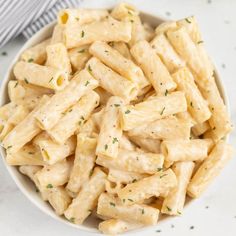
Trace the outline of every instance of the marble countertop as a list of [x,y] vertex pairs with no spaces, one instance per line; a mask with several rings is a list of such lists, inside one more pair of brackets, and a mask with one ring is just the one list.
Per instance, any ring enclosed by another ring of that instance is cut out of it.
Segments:
[[[162,0],[129,0],[140,9],[155,15],[165,16],[170,19],[177,19],[191,15],[195,15],[199,22],[207,49],[217,68],[220,74],[226,89],[231,106],[230,109],[234,125],[236,121],[236,80],[235,76],[236,58],[236,1],[232,0]],[[150,235],[200,236],[198,235],[208,236],[212,235],[217,236],[232,236],[236,235],[236,174],[235,170],[236,162],[234,158],[205,194],[199,199],[194,201],[186,208],[182,217],[175,217],[159,225],[149,228],[145,232],[146,235]],[[84,236],[94,235],[96,234],[86,233],[75,229],[58,222],[47,216],[33,205],[30,202],[20,191],[9,175],[0,159],[0,235],[9,236],[23,236],[27,235],[40,236],[62,236],[66,235],[73,236],[83,235]],[[2,79],[9,64],[19,49],[25,41],[24,37],[19,37],[0,49],[0,79]],[[85,0],[81,5],[84,7],[103,7],[112,6],[119,1],[109,0]],[[230,143],[235,146],[236,142],[236,134],[234,131],[230,137]],[[129,235],[144,235],[144,230],[139,233],[129,233]]]

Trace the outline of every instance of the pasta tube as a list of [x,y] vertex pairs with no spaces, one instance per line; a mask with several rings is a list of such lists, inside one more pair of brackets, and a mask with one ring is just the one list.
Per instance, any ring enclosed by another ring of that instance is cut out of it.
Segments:
[[[87,184],[83,186],[83,187],[76,198],[75,198],[64,213],[66,218],[72,222],[73,223],[78,224],[82,224],[87,217],[91,214],[92,210],[96,207],[97,203],[97,200],[100,194],[104,191],[105,187],[105,184],[106,174],[98,168],[95,168],[93,174]],[[78,212],[78,206],[80,210]]]
[[154,175],[142,179],[136,182],[128,184],[117,193],[123,204],[127,206],[132,205],[135,203],[140,202],[153,196],[167,195],[171,189],[177,185],[177,182],[176,177],[174,173],[171,169],[169,169],[165,171],[160,171]]
[[121,201],[118,199],[112,196],[105,193],[102,193],[99,198],[98,201],[97,213],[103,216],[104,216],[117,219],[121,219],[130,222],[134,222],[146,225],[152,225],[156,224],[159,216],[159,210],[149,206],[141,204],[134,204],[130,206],[123,205]]
[[43,66],[33,63],[32,63],[20,61],[16,63],[16,64],[13,71],[16,78],[17,79],[32,84],[56,90],[61,90],[65,88],[65,87],[68,83],[68,77],[66,73],[62,70],[59,70],[51,67]]
[[120,170],[124,170],[133,172],[142,173],[152,174],[156,173],[159,168],[162,168],[164,160],[164,156],[162,154],[146,153],[138,151],[131,151],[120,149],[119,150],[117,158],[112,158],[114,159],[98,156],[96,163],[110,169],[111,168]]
[[158,55],[156,53],[152,48],[150,44],[146,41],[140,41],[134,45],[130,50],[132,55],[140,66],[144,72],[150,82],[153,86],[155,90],[158,94],[165,94],[166,92],[170,92],[174,90],[176,87],[176,85],[168,71],[166,67],[162,62]]
[[221,171],[226,164],[231,158],[233,152],[231,146],[228,145],[222,141],[219,141],[215,146],[209,155],[200,166],[196,173],[195,173],[188,186],[187,192],[190,197],[196,198],[200,196],[207,188],[210,184]]
[[120,141],[122,135],[122,131],[120,123],[119,114],[119,107],[124,104],[124,101],[118,97],[112,96],[108,101],[103,114],[103,118],[101,124],[100,132],[98,137],[98,141],[96,151],[96,155],[99,155],[108,157],[112,158],[116,158],[118,154],[118,150]]
[[183,92],[174,92],[166,96],[155,96],[151,99],[145,101],[134,105],[128,105],[121,107],[121,118],[122,122],[123,130],[130,130],[140,125],[151,122],[155,120],[164,118],[170,115],[186,111],[187,107],[186,100]]
[[162,205],[161,212],[165,214],[172,215],[178,215],[182,214],[183,209],[185,201],[186,193],[188,184],[192,175],[194,167],[195,166],[193,162],[179,162],[175,164],[174,164],[172,168],[176,176],[177,180],[177,185],[169,191],[168,195],[165,198]]
[[136,84],[121,76],[112,70],[97,59],[98,58],[92,57],[87,63],[87,67],[91,74],[99,81],[99,85],[104,89],[110,93],[116,96],[118,96],[128,101],[135,98],[138,92],[138,89]]

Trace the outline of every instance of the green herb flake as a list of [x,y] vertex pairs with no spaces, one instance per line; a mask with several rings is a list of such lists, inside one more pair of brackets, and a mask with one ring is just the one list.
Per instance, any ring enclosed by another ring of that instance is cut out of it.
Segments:
[[190,105],[190,106],[194,108],[193,103],[191,100]]
[[142,209],[141,212],[143,215],[145,213],[144,209]]
[[28,84],[29,84],[28,80],[25,78],[24,77],[24,81]]
[[78,53],[84,53],[85,51],[85,49],[81,49],[83,50],[78,51]]
[[114,104],[115,107],[119,107],[121,105],[119,104]]
[[108,149],[108,145],[106,143],[104,146],[105,151],[106,150]]
[[121,200],[123,201],[124,204],[126,199]]
[[89,83],[89,81],[86,81],[85,85],[86,87]]
[[72,217],[68,220],[72,223],[75,223],[75,219],[76,218]]
[[201,40],[197,42],[197,44],[201,44],[205,42]]
[[81,38],[83,38],[85,34],[83,30],[81,33]]
[[183,214],[179,211],[176,212],[180,215]]
[[18,81],[17,81],[14,87],[15,89],[17,87],[18,83]]
[[76,17],[76,20],[79,21],[80,20],[79,17]]
[[33,152],[28,152],[29,155],[33,155],[35,153]]
[[116,206],[115,203],[111,202],[110,201],[110,205],[114,207]]
[[31,58],[27,61],[30,63],[34,61],[34,60],[35,59]]
[[167,96],[168,95],[168,91],[167,88],[164,95]]
[[168,175],[169,174],[164,174],[160,176],[160,179]]
[[53,188],[53,185],[52,184],[48,184],[46,187],[50,189],[51,188]]
[[88,66],[88,71],[91,72],[92,72],[91,66],[89,64]]
[[156,230],[157,233],[163,232],[160,230]]
[[112,142],[114,145],[117,141],[118,143],[118,139],[115,137],[114,137]]
[[132,182],[133,183],[137,182],[137,179],[133,179]]
[[128,14],[132,16],[133,15],[131,11],[128,11]]
[[159,172],[162,171],[163,168],[157,168],[158,173]]
[[11,144],[10,146],[9,146],[6,148],[7,150],[13,147],[12,146]]
[[80,118],[81,120],[85,120],[85,119],[82,115]]
[[185,18],[185,21],[190,24],[191,23],[193,23],[187,18]]
[[125,113],[125,114],[129,114],[131,111],[130,110],[126,110]]
[[160,113],[160,115],[163,115],[165,108],[165,106]]
[[135,21],[131,19],[130,22],[133,23]]
[[167,206],[166,206],[166,207],[169,212],[173,210],[169,207]]
[[53,80],[53,76],[49,81],[49,83]]
[[131,202],[135,202],[131,199],[127,199]]
[[89,176],[91,177],[93,173],[93,169],[91,170],[90,171]]
[[37,187],[35,190],[38,194],[39,190]]

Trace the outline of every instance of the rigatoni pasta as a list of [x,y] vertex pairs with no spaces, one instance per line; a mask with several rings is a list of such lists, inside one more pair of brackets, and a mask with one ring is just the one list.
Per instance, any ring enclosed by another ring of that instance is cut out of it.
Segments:
[[12,76],[7,86],[9,99],[0,109],[0,139],[6,151],[6,163],[17,168],[33,182],[42,199],[50,204],[55,213],[72,224],[82,225],[86,219],[96,217],[104,221],[98,224],[98,229],[104,234],[117,234],[157,223],[160,214],[180,216],[185,204],[186,194],[193,198],[199,197],[227,163],[232,155],[232,148],[224,142],[232,128],[226,106],[218,88],[213,65],[206,52],[197,21],[194,16],[176,21],[164,22],[156,26],[149,22],[142,22],[145,18],[133,5],[121,2],[113,10],[99,9],[62,9],[59,13],[51,38],[24,51],[14,66]]

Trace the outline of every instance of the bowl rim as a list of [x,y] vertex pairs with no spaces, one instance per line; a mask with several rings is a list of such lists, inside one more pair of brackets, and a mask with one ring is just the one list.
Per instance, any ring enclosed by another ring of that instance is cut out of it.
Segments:
[[[8,165],[5,159],[6,155],[5,150],[1,145],[0,147],[0,152],[1,158],[12,179],[13,179],[17,186],[20,190],[27,198],[30,202],[44,213],[54,219],[67,225],[86,232],[93,233],[101,233],[97,229],[87,226],[81,225],[77,225],[70,222],[61,216],[56,215],[56,213],[51,209],[47,209],[40,204],[38,199],[33,196],[30,191],[28,191],[16,174],[16,171],[18,171],[18,166],[12,166]],[[7,86],[8,82],[11,78],[12,71],[15,64],[19,59],[23,51],[46,39],[46,35],[48,31],[52,31],[53,27],[56,23],[56,21],[53,21],[45,26],[36,33],[29,39],[26,41],[15,55],[13,59],[8,66],[2,81],[0,91],[0,106],[4,105],[6,101],[6,97],[8,97]],[[229,100],[221,77],[215,66],[214,67],[214,72],[217,86],[227,108],[230,115]],[[148,13],[144,11],[140,11],[141,18],[151,18],[157,22],[162,22],[169,21],[171,20],[161,16]],[[138,229],[139,232],[154,226],[149,226],[142,228]],[[226,135],[226,142],[230,136]],[[165,219],[158,223],[160,225]],[[21,174],[25,178],[29,178],[22,174]],[[40,197],[42,202],[45,201]],[[138,230],[134,230],[133,233]]]

